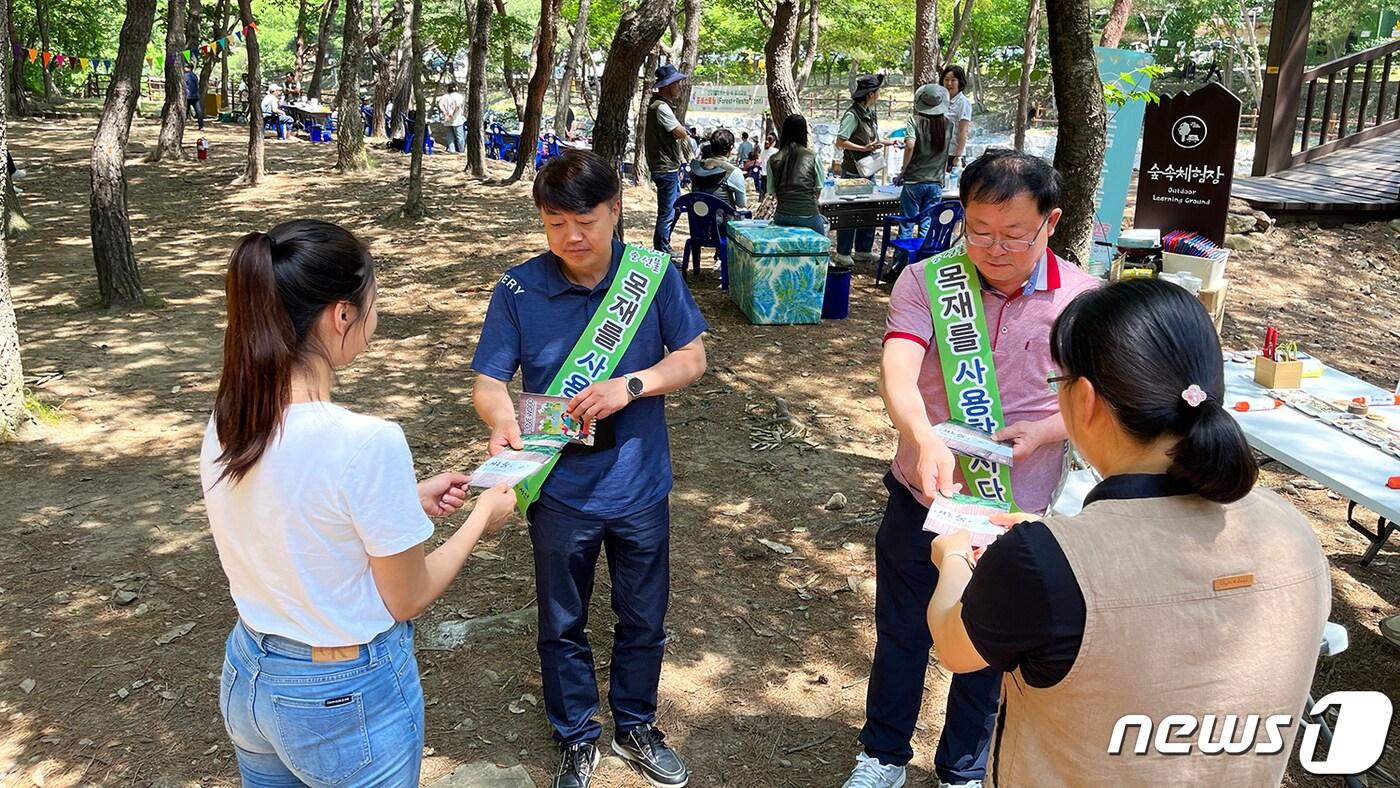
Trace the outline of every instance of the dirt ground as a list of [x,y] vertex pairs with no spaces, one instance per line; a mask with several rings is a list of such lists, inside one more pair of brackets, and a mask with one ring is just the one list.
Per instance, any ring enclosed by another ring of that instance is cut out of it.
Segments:
[[[436,155],[427,161],[429,219],[415,225],[384,221],[406,190],[407,158],[379,150],[368,174],[340,178],[332,172],[333,146],[269,142],[269,180],[254,190],[227,186],[241,168],[241,129],[212,127],[210,161],[149,165],[137,160],[155,141],[155,123],[137,122],[128,170],[133,233],[146,287],[159,304],[125,315],[97,312],[87,218],[87,151],[94,123],[88,120],[15,122],[9,130],[16,161],[28,171],[21,198],[35,231],[10,248],[26,373],[37,396],[60,410],[58,420],[0,451],[0,785],[234,785],[237,773],[216,706],[223,639],[235,616],[203,513],[195,459],[219,375],[224,261],[238,235],[294,216],[334,219],[371,239],[380,274],[380,334],[364,357],[341,376],[338,401],[403,424],[421,474],[476,466],[488,435],[471,410],[469,362],[492,285],[503,270],[545,248],[525,184],[496,188],[467,180],[458,157]],[[661,689],[661,724],[691,764],[697,786],[839,786],[853,762],[873,644],[873,536],[886,497],[881,482],[895,439],[876,391],[877,360],[888,290],[858,271],[849,320],[799,327],[751,327],[720,290],[710,265],[690,284],[710,324],[708,374],[668,402],[675,468],[670,637]],[[1378,224],[1321,231],[1298,226],[1273,231],[1274,251],[1237,255],[1225,329],[1227,342],[1243,346],[1272,322],[1335,366],[1387,387],[1400,375],[1396,230]],[[557,760],[543,712],[532,625],[476,638],[456,650],[420,650],[428,720],[425,784],[472,760],[522,765],[544,786]],[[1348,626],[1352,648],[1319,668],[1315,690],[1376,689],[1400,697],[1394,649],[1378,635],[1377,621],[1397,612],[1396,543],[1367,568],[1357,564],[1365,544],[1344,525],[1345,504],[1323,490],[1285,487],[1312,523],[1333,564],[1334,619]],[[529,543],[518,523],[474,558],[451,589],[419,622],[420,637],[447,621],[525,610],[535,603]],[[947,676],[930,668],[911,782],[927,781],[942,714]],[[613,621],[603,571],[592,611],[594,649],[605,682]],[[780,396],[802,428],[773,449],[755,449]],[[629,237],[645,239],[653,203],[647,188],[625,194]],[[642,786],[627,769],[611,763],[598,776],[601,786]],[[1263,480],[1281,489],[1297,475],[1271,464]],[[841,511],[823,508],[835,491],[849,499]],[[784,555],[758,544],[759,537],[793,548]],[[439,526],[445,537],[461,515]],[[1322,784],[1293,774],[1294,784]]]

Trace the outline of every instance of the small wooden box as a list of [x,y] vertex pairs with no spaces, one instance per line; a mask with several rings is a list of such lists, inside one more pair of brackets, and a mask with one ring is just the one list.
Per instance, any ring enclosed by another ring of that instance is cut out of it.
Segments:
[[1198,298],[1212,319],[1218,334],[1222,328],[1225,303],[1228,287],[1228,280],[1222,280],[1219,287],[1201,290],[1198,294]]
[[1258,384],[1269,389],[1295,389],[1301,387],[1303,368],[1303,362],[1297,361],[1276,362],[1264,356],[1260,356],[1255,358],[1254,381]]

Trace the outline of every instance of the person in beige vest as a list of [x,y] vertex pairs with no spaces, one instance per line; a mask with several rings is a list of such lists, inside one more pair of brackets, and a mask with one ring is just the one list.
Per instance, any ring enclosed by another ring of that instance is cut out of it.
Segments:
[[[1307,521],[1277,494],[1254,486],[1258,469],[1242,433],[1225,408],[1220,344],[1205,309],[1184,289],[1154,280],[1133,280],[1080,295],[1056,321],[1049,344],[1057,370],[1049,373],[1071,441],[1104,478],[1075,517],[1004,518],[1009,530],[977,557],[964,530],[938,536],[930,550],[940,578],[928,610],[928,622],[941,663],[959,674],[991,666],[1006,672],[986,782],[994,786],[1164,785],[1278,785],[1282,779],[1310,686],[1330,605],[1329,566]],[[1273,715],[1288,715],[1287,729],[1272,732],[1263,722]],[[1239,754],[1219,754],[1221,741],[1239,743]],[[1128,714],[1149,718],[1153,727],[1123,721]],[[1185,715],[1191,722],[1163,726],[1168,715]]]

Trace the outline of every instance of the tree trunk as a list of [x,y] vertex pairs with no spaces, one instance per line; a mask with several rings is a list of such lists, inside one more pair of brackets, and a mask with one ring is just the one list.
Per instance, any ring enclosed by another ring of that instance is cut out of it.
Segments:
[[[201,36],[202,12],[202,5],[200,0],[187,0],[185,12],[185,40],[192,45],[200,40]],[[213,58],[205,58],[203,62],[207,62]]]
[[308,17],[308,0],[299,0],[294,43],[293,74],[299,86],[303,77],[303,66],[307,48],[306,33],[306,28]]
[[644,138],[646,113],[650,98],[654,91],[655,79],[655,73],[659,66],[660,48],[656,47],[650,54],[644,62],[642,78],[642,88],[634,116],[635,120],[632,136],[635,141],[631,163],[633,173],[641,173],[641,164],[644,159]]
[[559,88],[553,127],[557,136],[566,137],[568,116],[572,98],[572,88],[576,72],[579,68],[579,60],[587,42],[587,24],[591,5],[590,0],[579,0],[579,7]]
[[1032,0],[1028,9],[1028,15],[1023,42],[1024,49],[1016,112],[1014,123],[1014,148],[1019,151],[1024,149],[1025,132],[1028,123],[1029,95],[1032,74],[1035,65],[1038,40],[1040,9],[1040,0]]
[[182,146],[186,108],[181,51],[187,50],[184,0],[168,0],[166,18],[165,61],[164,71],[165,93],[162,115],[162,124],[156,147],[149,153],[148,162],[158,162],[165,158],[179,160],[184,157]]
[[517,120],[523,120],[524,108],[514,76],[512,61],[514,55],[511,35],[512,29],[511,20],[502,0],[495,0],[496,12],[502,19],[502,52],[503,74],[505,85],[515,108]]
[[339,75],[339,83],[335,103],[341,123],[338,132],[338,157],[336,169],[341,173],[368,170],[368,159],[365,149],[363,124],[361,118],[358,85],[363,43],[360,33],[363,12],[361,0],[346,0],[342,54]]
[[770,115],[776,128],[781,128],[787,116],[801,111],[795,83],[792,76],[793,47],[796,36],[798,7],[797,0],[777,0],[770,33],[765,46],[765,57]]
[[470,30],[470,37],[466,116],[467,172],[478,179],[486,176],[484,161],[484,117],[486,68],[491,20],[493,9],[491,0],[476,0],[474,23]]
[[[228,20],[228,0],[218,0],[211,26],[211,31],[214,39],[226,39],[231,32]],[[214,57],[206,58],[201,65],[200,74],[201,93],[208,90],[214,66],[216,60],[223,62],[226,67],[228,48],[226,40],[225,45],[217,50]],[[221,86],[221,92],[226,96],[220,105],[221,109],[226,108],[227,104],[227,86]],[[228,81],[225,75],[224,82]]]
[[817,49],[819,30],[819,0],[810,0],[810,6],[808,10],[806,36],[804,46],[805,50],[802,64],[795,76],[795,92],[798,96],[803,92],[810,78],[817,55]]
[[642,62],[653,50],[665,30],[674,11],[674,5],[666,0],[643,0],[623,14],[612,42],[601,79],[598,112],[593,141],[593,150],[616,167],[620,167],[627,143],[627,117],[637,85],[638,70]]
[[234,15],[229,0],[220,0],[219,9],[219,23],[226,39],[220,62],[221,75],[220,80],[221,99],[220,106],[232,110],[232,101],[235,94],[232,88],[229,65],[231,50],[227,37],[232,34]]
[[[246,85],[248,94],[249,136],[247,163],[245,171],[233,184],[255,186],[260,183],[265,173],[264,162],[264,147],[263,116],[261,111],[262,87],[260,76],[260,50],[256,31],[250,27],[244,34],[247,59]],[[251,0],[238,0],[242,26],[249,26],[253,21]]]
[[[26,116],[29,112],[25,86],[23,78],[23,67],[27,56],[22,53],[21,44],[18,34],[12,23],[9,32],[9,40],[13,56],[9,73],[9,106],[17,116]],[[14,20],[14,0],[5,0],[7,19]]]
[[1117,48],[1128,18],[1131,13],[1132,0],[1114,0],[1099,41],[1100,46],[1108,48]]
[[1055,252],[1080,264],[1087,261],[1092,237],[1094,196],[1101,172],[1106,142],[1106,111],[1093,44],[1090,6],[1078,0],[1046,0],[1046,13],[1049,23],[1049,51],[1058,119],[1058,140],[1054,165],[1064,179],[1061,207],[1064,213],[1051,240]]
[[387,20],[381,20],[380,15],[379,0],[370,0],[373,20],[371,31],[367,39],[368,45],[368,53],[375,65],[375,83],[372,99],[371,138],[389,138],[386,107],[396,66],[390,56],[384,54],[383,41],[385,32],[401,25],[404,17],[403,0],[395,0]]
[[138,100],[144,55],[152,30],[156,1],[152,0],[128,0],[120,36],[118,52],[104,106],[92,147],[90,177],[90,230],[101,305],[108,308],[142,305],[144,294],[132,244],[126,198],[125,158],[131,122]]
[[913,66],[913,76],[916,86],[937,81],[939,66],[937,0],[916,0],[915,32],[912,44]]
[[[0,242],[0,438],[15,432],[28,418],[24,407],[24,383],[17,324],[9,282],[7,245]],[[0,158],[4,158],[8,145],[5,113],[8,105],[10,61],[0,57],[0,88],[6,95],[0,102]],[[8,39],[10,27],[8,6],[0,7],[0,40]],[[8,192],[11,186],[7,168],[0,168],[0,181]]]
[[581,78],[578,83],[580,96],[584,103],[584,109],[590,119],[596,121],[591,85],[592,77],[591,72],[594,67],[591,53],[582,61]]
[[[684,0],[685,24],[678,67],[683,73],[693,76],[698,63],[700,26],[702,15],[702,0]],[[674,112],[681,124],[685,125],[691,94],[691,81],[687,80],[684,84]]]
[[306,92],[307,98],[319,99],[321,94],[324,71],[333,29],[334,21],[338,8],[339,0],[327,0],[322,18],[320,23],[315,62],[310,84]]
[[410,16],[408,26],[411,33],[411,45],[412,55],[411,76],[415,106],[415,119],[412,144],[407,198],[401,212],[404,218],[422,218],[427,214],[423,198],[422,173],[425,146],[426,120],[426,105],[423,75],[423,49],[421,37],[421,25],[423,0],[412,0]]
[[952,63],[965,33],[972,10],[973,0],[965,0],[960,12],[954,4],[954,25],[947,48],[942,59],[943,64]]
[[[35,0],[35,6],[36,20],[42,47],[42,51],[50,51],[50,40],[48,28],[48,9],[46,0]],[[48,67],[41,67],[42,72],[44,95],[46,99],[52,99],[56,92],[51,71]],[[38,62],[42,66],[42,61]]]
[[403,136],[407,105],[410,94],[409,85],[411,77],[412,38],[414,27],[412,16],[407,7],[407,0],[399,0],[399,7],[403,9],[399,18],[403,20],[403,30],[391,58],[393,69],[388,95],[393,98],[394,112],[387,120],[389,139],[396,139]]
[[541,14],[531,58],[534,62],[528,85],[527,101],[523,118],[519,150],[513,173],[506,179],[505,183],[514,183],[522,177],[528,165],[533,167],[535,150],[541,131],[543,106],[553,71],[553,57],[557,34],[557,27],[562,0],[541,0]]

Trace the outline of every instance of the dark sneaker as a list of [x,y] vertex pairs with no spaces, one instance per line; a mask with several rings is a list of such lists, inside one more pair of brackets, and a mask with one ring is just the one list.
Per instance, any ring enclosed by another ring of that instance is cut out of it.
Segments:
[[551,784],[552,788],[589,788],[593,774],[602,756],[594,742],[585,742],[564,749],[558,769]]
[[682,760],[676,752],[664,743],[665,734],[651,725],[643,725],[613,739],[612,750],[639,771],[650,784],[659,788],[681,788],[687,784],[688,772]]

